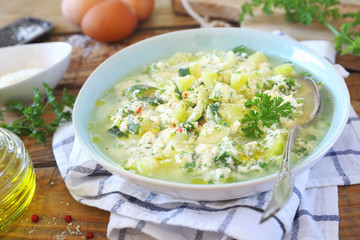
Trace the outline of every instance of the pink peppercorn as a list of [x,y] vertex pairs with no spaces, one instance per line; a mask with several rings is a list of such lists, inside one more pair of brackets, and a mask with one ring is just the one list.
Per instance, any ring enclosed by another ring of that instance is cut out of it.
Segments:
[[34,224],[35,223],[38,222],[39,218],[40,217],[36,214],[33,214],[31,220]]
[[86,236],[88,239],[92,239],[93,237],[93,232],[88,232],[86,235]]
[[70,215],[66,215],[64,218],[64,219],[66,222],[70,222],[72,219]]

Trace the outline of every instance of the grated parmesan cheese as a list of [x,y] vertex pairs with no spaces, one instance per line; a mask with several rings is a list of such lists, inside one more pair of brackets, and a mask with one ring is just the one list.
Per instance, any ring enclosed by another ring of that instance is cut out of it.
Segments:
[[21,70],[15,72],[7,73],[3,75],[0,76],[0,88],[3,87],[5,87],[15,83],[19,82],[36,74],[43,70],[43,68],[29,68]]

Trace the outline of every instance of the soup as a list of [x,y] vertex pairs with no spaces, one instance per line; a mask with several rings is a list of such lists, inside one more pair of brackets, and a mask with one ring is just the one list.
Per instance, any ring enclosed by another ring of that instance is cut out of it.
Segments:
[[[242,45],[229,51],[215,50],[195,53],[179,52],[169,58],[154,63],[116,83],[96,101],[89,128],[93,142],[104,155],[129,171],[153,178],[177,182],[197,184],[218,184],[242,181],[263,176],[276,171],[282,158],[287,134],[294,125],[306,121],[313,109],[314,97],[304,81],[309,75],[290,63],[269,57],[260,51],[252,53]],[[292,160],[295,164],[313,151],[328,128],[331,116],[320,112],[315,120],[301,130],[294,143]],[[321,90],[323,108],[332,110],[332,99],[324,87],[318,84]]]

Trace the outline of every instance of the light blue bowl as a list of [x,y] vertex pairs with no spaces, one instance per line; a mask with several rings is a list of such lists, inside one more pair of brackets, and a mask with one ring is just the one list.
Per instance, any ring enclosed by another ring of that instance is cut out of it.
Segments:
[[342,132],[347,122],[350,105],[349,93],[345,82],[329,62],[307,47],[293,40],[268,33],[248,29],[230,28],[212,28],[210,29],[198,29],[179,31],[165,34],[150,38],[127,47],[112,56],[101,64],[89,77],[81,89],[76,101],[73,114],[73,120],[76,138],[90,156],[105,168],[146,189],[179,197],[197,200],[221,200],[242,197],[271,189],[275,181],[277,174],[273,174],[260,178],[242,182],[219,185],[197,185],[167,182],[138,175],[125,170],[100,152],[91,141],[88,128],[89,117],[96,101],[106,89],[110,87],[123,76],[135,71],[139,71],[142,67],[158,60],[168,58],[177,52],[182,51],[195,52],[216,49],[229,50],[241,44],[253,50],[263,51],[267,55],[271,55],[293,63],[297,66],[304,69],[312,74],[314,78],[320,80],[330,91],[334,99],[334,111],[330,129],[318,147],[308,156],[297,164],[293,169],[295,175],[308,169],[324,156],[327,151],[331,148]]

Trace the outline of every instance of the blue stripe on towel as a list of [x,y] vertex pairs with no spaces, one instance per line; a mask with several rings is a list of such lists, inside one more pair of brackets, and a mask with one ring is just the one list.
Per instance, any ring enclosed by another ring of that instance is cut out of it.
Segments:
[[199,205],[205,207],[206,207],[206,204],[210,201],[199,201]]
[[[104,193],[100,195],[94,196],[81,196],[79,197],[83,200],[96,200],[100,199],[105,198],[111,195],[119,195],[130,202],[132,204],[134,204],[140,207],[142,207],[151,211],[162,212],[167,212],[172,211],[177,208],[181,207],[183,205],[179,205],[178,207],[167,208],[156,205],[149,202],[142,201],[134,197],[119,191],[111,191],[113,192]],[[215,212],[226,211],[230,209],[238,207],[249,208],[254,210],[258,212],[263,212],[263,210],[252,206],[244,205],[236,205],[219,209],[217,208],[205,207],[190,205],[188,205],[184,208],[191,210],[209,212]]]
[[70,143],[74,142],[75,136],[70,136],[72,137],[69,137],[53,145],[52,149],[54,150],[60,147]]
[[71,171],[80,173],[88,175],[90,177],[107,176],[111,176],[112,174],[108,171],[104,169],[101,165],[97,164],[95,168],[95,169],[90,168],[81,166],[82,165],[73,166],[69,168],[66,174],[66,175]]
[[[342,167],[336,154],[332,155],[331,154],[331,158],[334,164],[335,168],[339,175],[343,178],[344,184],[345,185],[350,185],[351,183],[350,179],[349,178],[345,173]],[[335,149],[331,148],[330,152],[334,152],[334,150]]]
[[300,227],[300,223],[299,218],[302,216],[308,216],[313,220],[317,222],[324,221],[335,221],[339,222],[339,216],[337,215],[315,215],[311,213],[308,210],[302,209],[296,213],[293,223],[292,229],[291,240],[295,240],[298,239],[298,235]]
[[355,150],[351,149],[346,149],[348,150],[336,151],[330,151],[327,153],[326,153],[325,157],[331,156],[330,157],[334,156],[345,155],[360,155],[360,151]]
[[112,207],[111,212],[112,212],[116,213],[119,208],[122,207],[120,206],[126,202],[122,199],[121,199]]
[[120,230],[118,240],[125,240],[127,230],[128,229],[124,228]]
[[150,202],[159,194],[157,194],[153,192],[151,192],[145,200],[145,202],[151,203]]
[[101,195],[103,193],[103,189],[105,185],[105,183],[110,177],[111,179],[111,176],[107,176],[109,177],[106,177],[101,180],[100,179],[98,191],[98,195]]
[[200,230],[197,230],[195,238],[195,240],[202,240],[203,238],[203,234],[204,232]]
[[292,226],[291,240],[296,240],[298,239],[298,235],[300,227],[300,222],[298,218],[294,219]]
[[258,201],[256,205],[255,206],[255,207],[262,208],[264,207],[265,203],[265,197],[268,192],[264,192],[260,193],[257,197],[257,201]]
[[101,165],[97,164],[94,170],[90,175],[89,173],[89,177],[107,176],[111,176],[113,174],[103,168]]
[[[78,201],[80,202],[84,200],[96,200],[104,198],[111,195],[119,195],[131,203],[148,210],[158,212],[169,212],[180,208],[197,211],[210,212],[217,212],[226,211],[230,209],[240,208],[244,208],[251,209],[260,213],[264,211],[263,209],[248,205],[236,205],[219,209],[215,208],[198,206],[194,205],[189,205],[185,206],[181,205],[177,207],[169,208],[158,206],[148,202],[142,201],[136,198],[126,194],[119,191],[112,191],[114,192],[103,193],[102,195],[92,196],[80,196],[81,199]],[[285,228],[282,222],[275,216],[274,217],[273,217],[277,223],[278,223],[284,234],[285,232]]]
[[89,174],[90,174],[95,170],[87,167],[84,167],[80,165],[76,165],[78,166],[73,166],[69,168],[66,175],[70,172],[72,171],[88,175]]
[[298,188],[297,188],[294,186],[293,192],[297,195],[300,201],[301,201],[302,197],[302,195]]
[[305,215],[311,217],[311,219],[318,222],[319,221],[335,221],[339,222],[339,216],[337,215],[315,215],[311,213],[308,210],[302,209],[298,211],[295,217],[295,219]]
[[351,123],[353,121],[359,121],[360,119],[357,117],[349,117],[349,120],[348,118],[347,124]]
[[165,218],[161,220],[161,223],[164,224],[168,222],[170,220],[174,218],[178,215],[183,212],[183,211],[186,207],[188,204],[189,203],[184,203],[179,207],[175,208],[172,210],[177,210],[169,217]]
[[217,231],[218,232],[224,234],[226,229],[230,223],[233,218],[235,214],[237,209],[235,208],[236,209],[231,209],[224,220],[219,227]]
[[147,223],[143,220],[140,220],[135,228],[136,230],[141,231],[142,231],[142,230],[146,224]]

